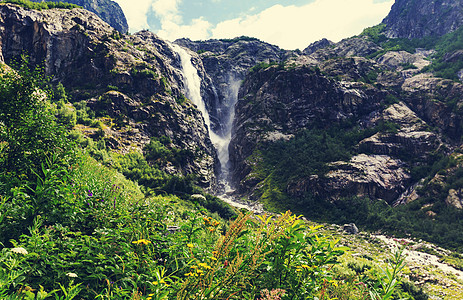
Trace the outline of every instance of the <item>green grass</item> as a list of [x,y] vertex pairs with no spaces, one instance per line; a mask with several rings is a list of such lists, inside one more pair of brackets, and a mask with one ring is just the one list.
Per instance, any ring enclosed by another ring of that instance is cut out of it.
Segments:
[[[347,281],[332,270],[347,249],[339,246],[329,234],[321,235],[316,227],[311,227],[297,215],[287,212],[278,217],[236,213],[229,206],[195,186],[191,179],[180,176],[166,175],[159,167],[168,160],[172,163],[183,159],[184,153],[175,149],[168,138],[154,139],[144,150],[144,155],[134,153],[112,157],[113,169],[89,156],[95,148],[89,146],[83,148],[69,139],[66,129],[46,107],[52,107],[51,95],[44,90],[47,102],[27,91],[36,91],[43,84],[40,70],[30,73],[25,60],[16,74],[0,76],[0,96],[4,98],[0,103],[0,133],[3,141],[0,148],[0,164],[5,165],[14,164],[17,168],[0,168],[0,299],[145,299],[257,299],[272,294],[280,295],[284,299],[312,299],[335,295],[339,299],[362,299],[370,292],[385,300],[400,292],[397,272],[401,267],[400,254],[384,275],[367,276],[372,287],[366,286],[356,294],[349,293],[345,286],[355,287],[355,281]],[[49,132],[55,137],[44,148],[40,143]],[[75,107],[81,116],[89,113],[81,102]],[[103,138],[96,143],[96,150],[106,151]],[[18,139],[27,140],[19,148],[15,147]],[[65,98],[62,92],[56,101],[65,103]],[[31,124],[28,117],[32,113],[38,115]],[[32,158],[29,150],[35,151]]]
[[65,9],[82,8],[79,6],[74,4],[63,2],[34,2],[26,0],[3,0],[0,2],[7,3],[16,4],[29,9],[40,10],[47,9],[51,9],[58,8]]

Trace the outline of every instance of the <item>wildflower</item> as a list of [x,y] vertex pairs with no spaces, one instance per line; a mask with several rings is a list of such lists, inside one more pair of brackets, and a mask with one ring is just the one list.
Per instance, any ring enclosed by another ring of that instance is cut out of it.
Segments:
[[79,276],[75,273],[69,272],[70,273],[66,273],[66,277],[67,276],[71,278],[76,278]]
[[141,239],[137,241],[135,241],[131,242],[134,244],[141,245],[139,244],[147,245],[152,242],[150,241],[145,239]]
[[299,267],[301,267],[305,269],[310,269],[311,267],[305,264],[304,264]]
[[217,258],[214,257],[210,257],[211,260],[217,261]]
[[10,250],[14,253],[16,253],[26,255],[28,254],[28,252],[25,248],[19,247],[15,248],[13,248]]
[[93,194],[91,190],[88,191],[88,196],[91,197],[93,196]]
[[190,243],[189,244],[188,242],[187,247],[192,248],[194,247],[194,245]]
[[205,269],[211,269],[211,267],[206,263],[198,263],[198,267],[199,266]]

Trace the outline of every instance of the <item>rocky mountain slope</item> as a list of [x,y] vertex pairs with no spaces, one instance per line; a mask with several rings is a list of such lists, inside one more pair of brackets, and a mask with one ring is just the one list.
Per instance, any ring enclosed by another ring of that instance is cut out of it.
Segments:
[[254,38],[244,37],[234,39],[224,40],[192,41],[188,39],[180,39],[175,42],[198,53],[203,63],[205,70],[210,77],[215,91],[214,97],[209,97],[205,99],[211,116],[214,130],[224,136],[229,129],[232,121],[230,118],[231,113],[237,100],[238,90],[242,81],[250,69],[260,63],[281,62],[296,54],[291,51],[287,51],[273,45],[258,40]]
[[[60,1],[78,5],[89,11],[94,13],[100,17],[101,19],[105,21],[115,29],[121,33],[127,33],[129,30],[128,24],[125,16],[119,4],[113,1],[109,0],[68,0],[66,1]],[[43,0],[30,0],[36,2],[43,2]],[[61,2],[58,0],[49,0],[55,2]]]
[[[175,43],[191,50],[186,53],[199,78],[198,89],[209,115],[210,124],[190,98],[191,88],[178,52],[169,43],[146,31],[123,36],[92,13],[81,9],[33,11],[13,5],[0,5],[0,33],[1,61],[10,63],[26,52],[34,65],[44,62],[47,74],[53,76],[53,82],[63,84],[75,104],[89,107],[103,124],[99,129],[86,124],[78,124],[75,128],[89,136],[102,135],[106,146],[119,153],[141,150],[153,140],[166,142],[168,148],[178,154],[175,160],[163,160],[164,149],[157,149],[151,164],[159,164],[165,173],[183,176],[196,176],[198,184],[214,192],[224,164],[231,168],[230,180],[236,189],[236,196],[259,200],[270,206],[294,209],[306,213],[337,208],[343,218],[350,207],[373,205],[372,211],[379,210],[386,214],[391,206],[398,206],[431,224],[452,224],[449,213],[459,216],[463,201],[462,162],[463,86],[457,74],[463,74],[459,61],[461,54],[458,2],[430,1],[397,1],[384,23],[367,29],[360,35],[335,43],[325,40],[314,43],[302,51],[287,51],[253,38],[245,37],[228,40],[192,41],[183,38]],[[443,27],[413,20],[420,13],[427,15],[430,8]],[[413,40],[389,38],[394,36],[416,37],[445,34],[441,37]],[[212,134],[218,135],[225,148],[216,150],[211,141]],[[413,10],[411,5],[420,5],[423,10]],[[359,204],[356,199],[368,199]],[[399,27],[409,31],[398,32]]]
[[[108,117],[119,125],[104,127],[105,140],[114,150],[126,153],[132,150],[140,150],[154,137],[168,137],[172,142],[171,147],[184,151],[180,165],[167,164],[163,169],[172,174],[196,174],[204,187],[214,186],[215,178],[216,153],[211,143],[201,114],[184,95],[185,91],[179,57],[166,42],[161,40],[151,33],[146,31],[128,36],[121,35],[91,12],[81,9],[64,10],[58,9],[35,11],[19,7],[15,5],[0,5],[0,31],[1,61],[9,63],[26,53],[32,63],[39,64],[45,62],[46,73],[53,77],[53,81],[62,83],[70,92],[74,102],[83,101],[96,112],[97,116]],[[89,134],[95,133],[91,128],[83,129]],[[197,67],[201,67],[199,59]]]
[[334,198],[351,194],[380,198],[392,203],[413,183],[409,170],[414,164],[404,162],[410,158],[426,160],[429,154],[443,147],[442,134],[447,139],[445,144],[448,149],[458,143],[461,135],[461,116],[443,101],[435,101],[436,98],[461,100],[462,84],[433,77],[430,73],[414,75],[407,70],[401,70],[400,64],[407,60],[417,65],[413,71],[418,72],[427,62],[422,54],[413,54],[391,51],[372,59],[364,58],[372,51],[382,51],[378,46],[372,47],[365,37],[348,39],[332,47],[320,50],[309,56],[302,56],[280,65],[269,66],[250,73],[241,87],[234,123],[235,128],[230,151],[236,179],[240,191],[249,191],[258,183],[252,171],[254,159],[248,159],[259,144],[289,138],[301,130],[316,127],[327,128],[337,123],[352,121],[364,129],[373,127],[381,122],[395,124],[396,128],[391,132],[380,131],[358,142],[356,155],[348,162],[332,162],[331,169],[323,179],[312,177],[298,180],[285,188],[293,194],[299,194],[310,191]]
[[422,38],[426,36],[440,36],[453,31],[463,25],[463,1],[459,0],[397,0],[393,6],[390,13],[382,22],[387,25],[386,36],[393,38]]

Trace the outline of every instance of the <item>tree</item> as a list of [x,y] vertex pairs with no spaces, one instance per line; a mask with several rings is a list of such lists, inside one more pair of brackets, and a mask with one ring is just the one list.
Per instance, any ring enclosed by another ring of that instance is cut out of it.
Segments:
[[0,172],[7,172],[27,177],[29,180],[33,179],[47,157],[54,153],[65,153],[69,147],[64,128],[57,123],[48,100],[51,93],[47,87],[47,81],[42,68],[38,67],[30,69],[27,58],[22,57],[21,62],[16,64],[17,70],[15,71],[4,65],[0,77]]

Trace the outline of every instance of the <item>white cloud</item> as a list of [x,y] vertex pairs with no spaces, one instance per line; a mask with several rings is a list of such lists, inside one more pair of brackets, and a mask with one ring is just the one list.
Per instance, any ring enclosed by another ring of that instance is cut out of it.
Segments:
[[182,1],[183,0],[156,0],[151,5],[152,9],[160,20],[161,24],[173,22],[177,24],[182,24],[182,19],[179,13],[178,8]]
[[210,30],[212,26],[211,22],[205,21],[202,17],[197,19],[193,19],[189,25],[180,25],[177,23],[169,20],[162,22],[162,29],[155,33],[166,40],[174,41],[176,39],[184,37],[190,38],[192,40],[202,40],[210,38]]
[[378,24],[387,14],[394,1],[390,0],[386,2],[376,3],[372,0],[318,0],[307,5],[301,6],[288,6],[276,5],[258,14],[225,21],[218,24],[212,31],[212,38],[231,38],[243,35],[252,36],[287,49],[305,48],[309,44],[324,37],[334,41],[358,34],[366,27]]
[[303,49],[311,43],[322,38],[327,38],[335,42],[347,37],[358,34],[366,27],[378,24],[389,12],[394,0],[319,0],[303,6],[288,6],[276,5],[259,13],[224,21],[215,26],[206,20],[207,16],[195,19],[185,24],[179,11],[182,0],[116,0],[122,7],[127,17],[132,32],[148,28],[147,13],[150,9],[155,13],[161,24],[161,29],[156,29],[155,33],[164,38],[172,41],[181,37],[187,37],[193,40],[202,40],[212,38],[232,38],[244,35],[255,37],[267,42],[277,45],[285,49]]
[[135,32],[144,29],[148,29],[149,27],[147,20],[147,13],[149,10],[153,1],[154,0],[115,0],[121,7],[127,19],[131,32]]

